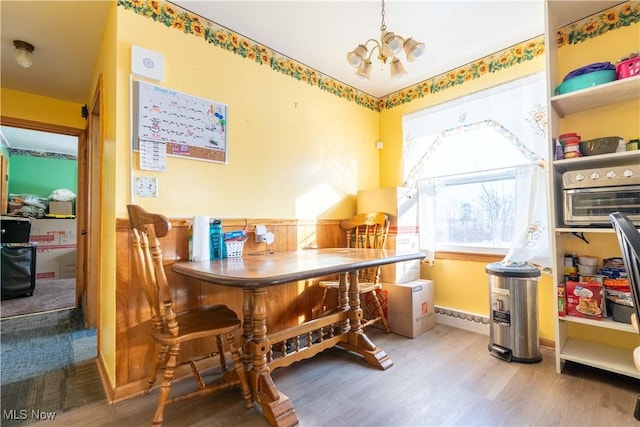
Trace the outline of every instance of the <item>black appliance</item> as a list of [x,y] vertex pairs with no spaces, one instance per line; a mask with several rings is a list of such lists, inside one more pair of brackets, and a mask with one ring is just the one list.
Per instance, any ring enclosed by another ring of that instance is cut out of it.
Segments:
[[0,239],[0,243],[28,243],[29,241],[31,225],[31,220],[27,218],[4,216],[0,216],[0,228],[1,232]]
[[30,219],[1,216],[0,221],[1,225],[0,246],[0,283],[1,299],[3,300],[21,297],[32,296],[35,288],[36,266],[36,243],[29,243],[31,223]]

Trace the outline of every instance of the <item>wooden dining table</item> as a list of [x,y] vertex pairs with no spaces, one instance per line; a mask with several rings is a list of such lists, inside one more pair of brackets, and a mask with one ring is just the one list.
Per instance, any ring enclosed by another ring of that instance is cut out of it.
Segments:
[[[175,273],[213,284],[241,288],[243,292],[243,345],[245,366],[249,373],[250,384],[255,402],[259,404],[267,421],[273,426],[291,426],[299,423],[290,399],[278,390],[271,376],[271,371],[311,357],[328,348],[337,347],[361,355],[367,363],[384,371],[394,364],[385,351],[375,345],[364,332],[361,322],[363,315],[358,290],[358,273],[359,269],[425,258],[424,254],[417,251],[378,249],[328,248],[266,253],[261,255],[203,261],[176,262],[172,267]],[[293,327],[267,333],[267,319],[266,288],[298,281],[323,277],[329,275],[339,275],[339,300],[337,308]]]

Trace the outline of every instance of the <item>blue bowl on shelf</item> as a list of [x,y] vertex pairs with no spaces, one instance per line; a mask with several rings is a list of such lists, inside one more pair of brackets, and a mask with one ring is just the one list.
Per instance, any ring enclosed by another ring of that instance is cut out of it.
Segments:
[[571,92],[606,83],[616,80],[616,74],[615,70],[602,70],[600,71],[596,71],[580,75],[566,80],[557,87],[555,91],[556,95],[560,95]]

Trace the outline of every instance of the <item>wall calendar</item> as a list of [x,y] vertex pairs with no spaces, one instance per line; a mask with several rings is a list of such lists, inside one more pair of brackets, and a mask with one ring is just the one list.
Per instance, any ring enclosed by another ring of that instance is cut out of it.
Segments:
[[177,156],[223,163],[227,163],[227,106],[211,100],[187,94],[139,81],[134,81],[134,98],[133,150],[140,150],[141,141],[154,141],[166,146],[166,155]]

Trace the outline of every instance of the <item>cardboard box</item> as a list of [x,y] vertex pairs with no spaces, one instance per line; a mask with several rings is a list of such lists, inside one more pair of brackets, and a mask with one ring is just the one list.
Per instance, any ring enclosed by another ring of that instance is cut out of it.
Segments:
[[46,246],[50,247],[67,246],[72,245],[75,249],[76,241],[76,219],[48,219],[34,219],[31,228],[30,242],[37,243],[39,247]]
[[49,201],[49,214],[56,215],[74,215],[73,202],[69,201],[62,202],[60,201]]
[[[420,260],[413,260],[399,263],[384,265],[381,268],[380,281],[388,283],[405,283],[420,279]],[[389,234],[385,247],[386,249],[398,249],[415,251],[419,250],[419,238],[418,234]]]
[[390,224],[390,234],[418,233],[418,207],[417,192],[415,188],[394,187],[371,190],[360,190],[357,194],[357,213],[374,212],[384,212],[389,216]]
[[77,254],[76,233],[76,219],[36,219],[32,222],[30,241],[37,244],[36,257],[36,279],[53,278],[69,278],[76,277],[76,258]]
[[601,320],[603,316],[603,286],[597,283],[593,283],[570,281],[566,281],[566,310],[567,315],[587,318]]
[[408,283],[395,284],[389,283],[383,283],[383,289],[387,291],[388,299],[388,316],[390,327],[393,333],[405,336],[410,338],[414,338],[435,327],[436,323],[434,293],[434,282],[430,280],[415,280]]
[[36,252],[36,279],[51,279],[72,278],[76,278],[76,260],[77,252],[75,248],[71,249],[52,249],[44,247],[37,247]]

